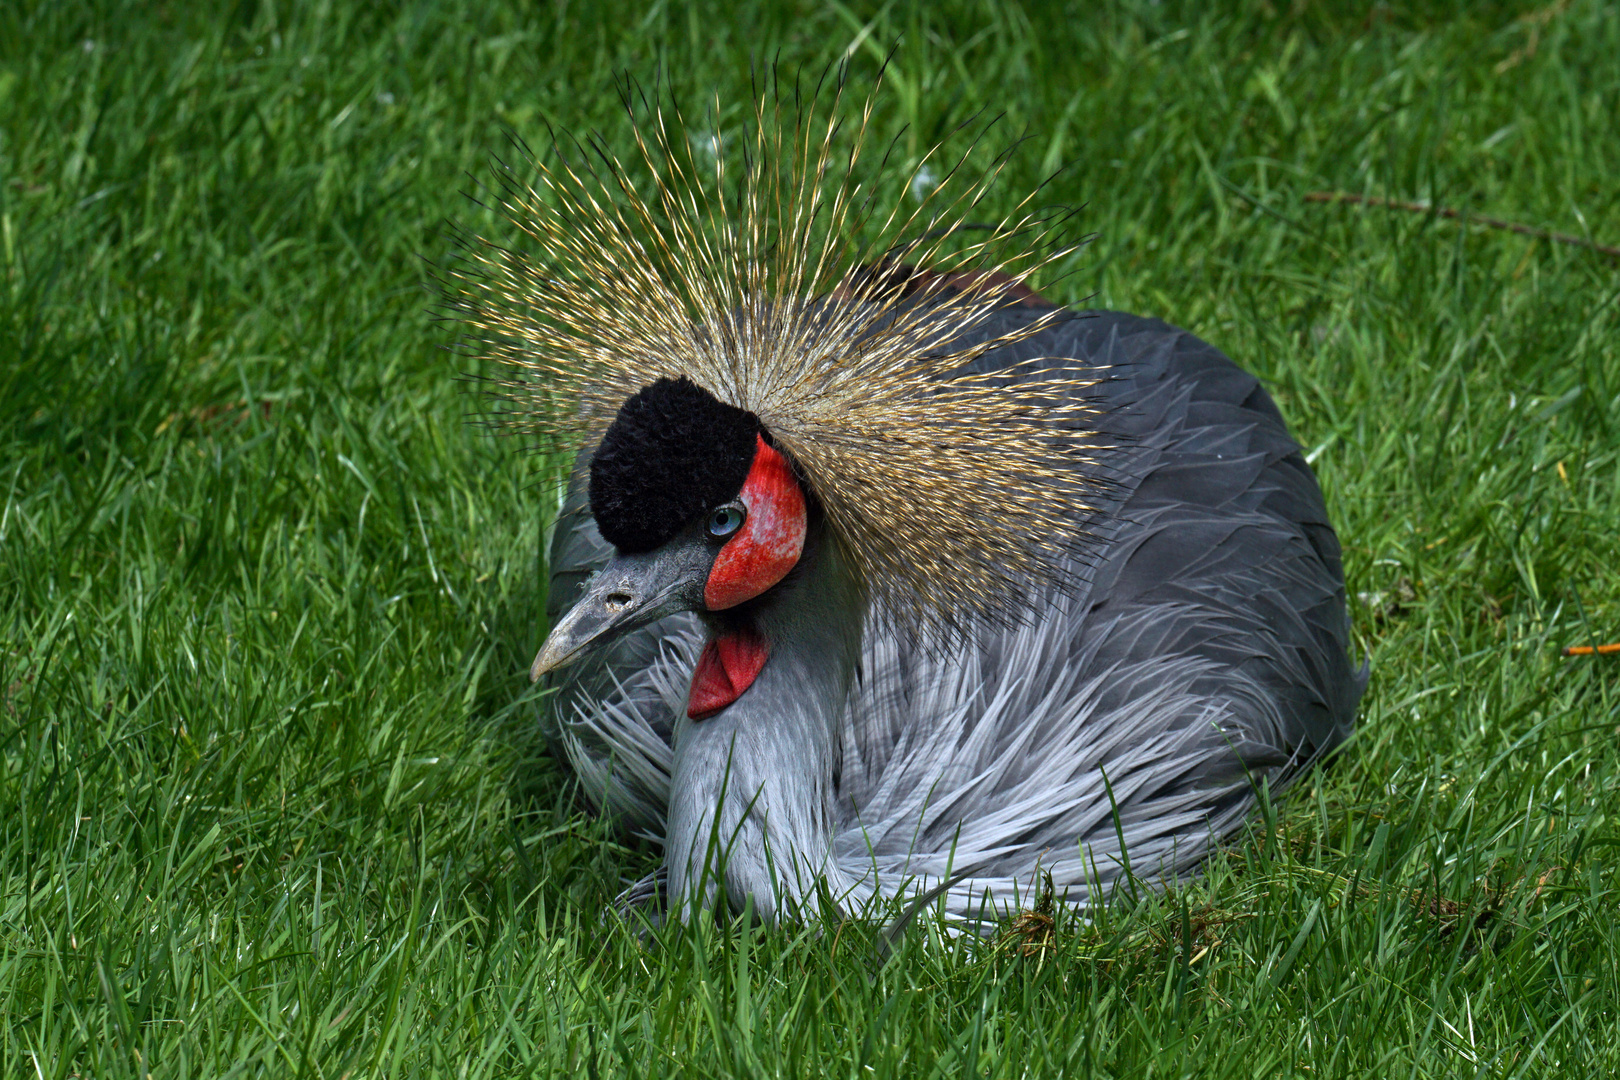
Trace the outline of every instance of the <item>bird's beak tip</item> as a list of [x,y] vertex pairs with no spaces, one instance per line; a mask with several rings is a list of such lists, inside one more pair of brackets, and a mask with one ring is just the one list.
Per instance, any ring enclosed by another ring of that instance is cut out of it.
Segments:
[[565,666],[571,661],[578,650],[563,652],[556,648],[553,640],[548,639],[537,654],[529,672],[531,683],[537,682],[545,675]]

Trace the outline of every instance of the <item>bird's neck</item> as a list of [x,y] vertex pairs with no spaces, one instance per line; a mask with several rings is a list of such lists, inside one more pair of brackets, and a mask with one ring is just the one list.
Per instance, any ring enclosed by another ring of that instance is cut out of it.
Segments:
[[706,719],[677,723],[665,855],[671,904],[714,908],[722,886],[730,909],[740,912],[751,896],[755,912],[768,922],[788,913],[813,892],[817,877],[826,878],[835,896],[841,891],[831,854],[835,782],[840,757],[842,718],[860,647],[866,603],[853,575],[834,543],[810,543],[801,571],[749,616],[752,630],[764,636],[770,655],[752,684],[730,705]]

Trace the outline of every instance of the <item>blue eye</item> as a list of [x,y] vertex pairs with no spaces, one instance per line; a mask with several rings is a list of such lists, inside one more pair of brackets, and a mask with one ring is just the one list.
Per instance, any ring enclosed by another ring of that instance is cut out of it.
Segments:
[[706,527],[709,535],[714,538],[719,539],[730,537],[740,529],[746,517],[745,511],[741,507],[728,505],[716,509],[709,516]]

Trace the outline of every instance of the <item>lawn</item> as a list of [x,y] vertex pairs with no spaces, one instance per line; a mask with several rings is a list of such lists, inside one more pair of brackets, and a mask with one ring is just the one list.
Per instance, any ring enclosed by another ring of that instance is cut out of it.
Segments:
[[[1561,647],[1620,640],[1620,259],[1591,245],[1620,245],[1620,11],[1605,0],[1481,4],[1175,0],[1016,7],[1007,3],[769,4],[351,2],[204,4],[15,0],[0,12],[0,1069],[4,1077],[401,1076],[1596,1076],[1620,1074],[1620,656],[1561,657]],[[721,129],[747,112],[752,63],[818,72],[845,54],[860,96],[892,50],[874,124],[910,160],[975,116],[1004,115],[988,142],[1009,151],[1008,201],[1061,168],[1043,198],[1075,206],[1094,241],[1045,279],[1059,298],[1160,316],[1205,336],[1266,380],[1321,479],[1345,548],[1355,636],[1373,671],[1355,739],[1182,889],[1122,894],[1091,920],[1028,918],[996,939],[942,938],[926,918],[886,958],[871,927],[669,930],[646,942],[601,910],[658,856],[588,817],[536,733],[541,707],[524,673],[545,631],[543,534],[558,463],[466,422],[481,407],[432,312],[431,265],[451,251],[443,224],[491,225],[465,196],[513,132],[543,149],[551,127],[630,147],[616,73],[721,102]]]

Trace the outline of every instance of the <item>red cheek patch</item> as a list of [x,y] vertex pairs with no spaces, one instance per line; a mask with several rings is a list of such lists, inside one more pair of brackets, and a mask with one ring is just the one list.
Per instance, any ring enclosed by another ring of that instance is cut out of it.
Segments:
[[769,643],[756,629],[748,628],[719,635],[707,644],[695,668],[689,694],[688,718],[695,720],[706,719],[733,703],[747,690],[762,669],[769,655]]
[[807,532],[805,496],[784,457],[757,435],[757,448],[751,471],[738,497],[748,512],[742,528],[723,545],[712,567],[705,586],[705,606],[710,610],[723,610],[759,596],[783,579],[801,557]]

